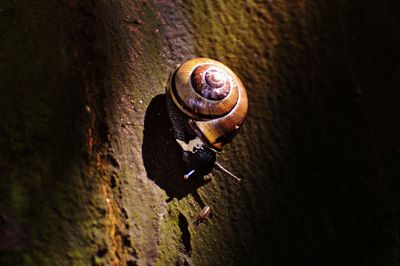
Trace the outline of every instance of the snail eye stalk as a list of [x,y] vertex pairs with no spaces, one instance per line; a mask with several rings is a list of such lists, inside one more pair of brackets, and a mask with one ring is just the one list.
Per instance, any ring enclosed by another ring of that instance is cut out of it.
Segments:
[[216,167],[225,173],[234,178],[237,182],[241,182],[241,178],[238,177],[225,168],[220,164],[216,161],[215,160],[214,164]]
[[196,170],[192,170],[190,171],[186,174],[184,175],[184,179],[188,179],[195,171]]

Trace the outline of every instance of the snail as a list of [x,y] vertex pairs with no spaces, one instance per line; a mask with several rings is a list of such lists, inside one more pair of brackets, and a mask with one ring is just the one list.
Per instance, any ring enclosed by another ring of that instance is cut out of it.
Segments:
[[188,169],[183,178],[187,179],[194,174],[207,174],[215,166],[239,181],[240,179],[219,164],[216,160],[216,153],[222,151],[223,146],[231,141],[237,133],[247,114],[248,102],[246,91],[241,81],[232,70],[220,62],[207,58],[193,58],[180,65],[171,73],[167,88],[167,107],[173,127],[176,140],[183,150],[183,159],[188,165]]

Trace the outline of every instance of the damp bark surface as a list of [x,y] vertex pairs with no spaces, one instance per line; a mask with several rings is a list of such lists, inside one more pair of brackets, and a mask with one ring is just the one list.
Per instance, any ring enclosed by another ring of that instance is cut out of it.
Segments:
[[[400,69],[399,65],[400,23],[398,1],[331,1],[321,0],[299,1],[136,1],[42,0],[32,1],[0,1],[0,265],[396,265],[400,264],[399,215],[400,104]],[[217,156],[219,162],[243,179],[239,184],[216,169],[202,180],[183,180],[182,151],[174,139],[165,104],[165,88],[170,73],[179,63],[194,57],[209,57],[225,63],[237,73],[246,87],[249,100],[248,116],[237,137]],[[209,218],[198,223],[198,214],[207,205],[212,208]]]

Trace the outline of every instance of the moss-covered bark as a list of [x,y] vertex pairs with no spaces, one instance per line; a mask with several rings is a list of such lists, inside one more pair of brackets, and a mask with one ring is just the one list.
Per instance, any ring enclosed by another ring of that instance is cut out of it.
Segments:
[[[199,1],[81,1],[7,1],[0,5],[0,265],[343,265],[398,265],[398,167],[400,126],[398,120],[398,47],[400,38],[397,2],[376,3],[372,1]],[[195,56],[206,56],[222,61],[236,71],[247,88],[250,103],[248,117],[239,135],[218,155],[218,160],[243,178],[242,184],[237,184],[216,170],[207,177],[208,181],[188,183],[181,178],[182,161],[179,148],[173,138],[166,112],[164,92],[169,72],[176,64]],[[197,226],[194,222],[205,203],[213,208],[211,218]]]

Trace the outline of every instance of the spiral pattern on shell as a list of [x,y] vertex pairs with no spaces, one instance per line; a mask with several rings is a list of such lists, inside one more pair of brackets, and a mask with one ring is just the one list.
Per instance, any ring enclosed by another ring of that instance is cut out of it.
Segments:
[[223,69],[215,67],[209,64],[204,64],[196,67],[191,75],[191,82],[193,87],[196,92],[208,100],[212,100],[216,101],[224,99],[229,93],[231,89],[231,83],[229,80],[228,74]]
[[219,117],[223,116],[230,112],[238,102],[240,81],[237,77],[228,67],[217,61],[204,58],[197,58],[185,62],[176,70],[171,78],[171,95],[178,107],[187,115],[195,119],[201,120]]

